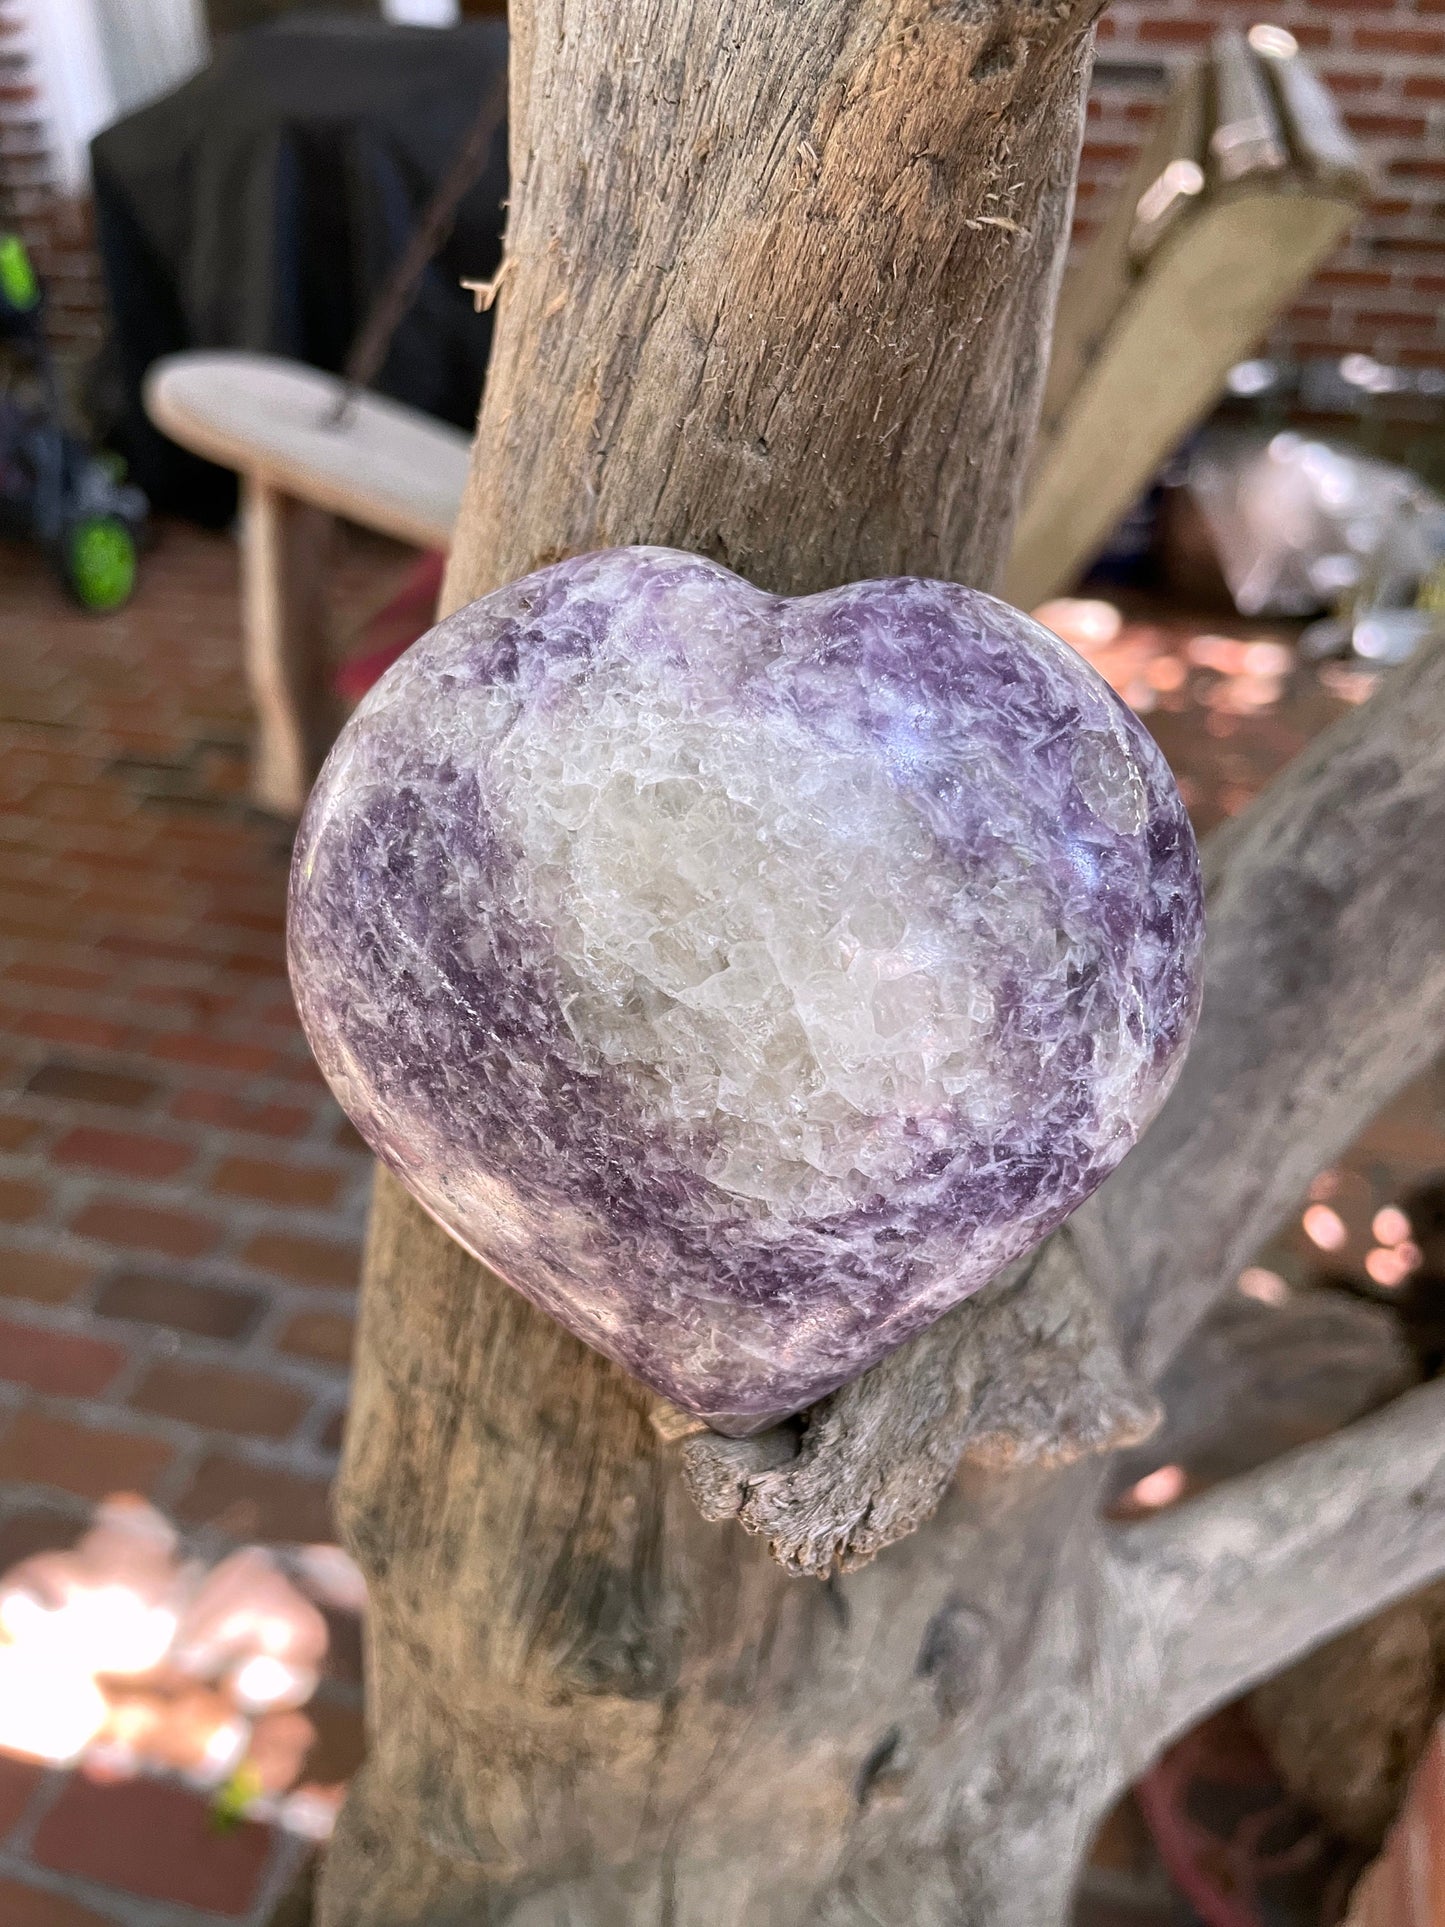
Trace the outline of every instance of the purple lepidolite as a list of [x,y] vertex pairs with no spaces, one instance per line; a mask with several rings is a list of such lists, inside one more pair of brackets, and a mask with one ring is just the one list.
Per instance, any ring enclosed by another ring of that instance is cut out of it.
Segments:
[[311,798],[296,847],[290,906],[290,968],[306,1032],[332,1089],[367,1141],[451,1234],[584,1340],[684,1405],[734,1429],[813,1401],[934,1319],[1057,1225],[1116,1166],[1165,1098],[1197,1016],[1202,910],[1196,850],[1178,792],[1151,738],[1094,673],[1050,632],[992,597],[918,578],[865,582],[791,601],[762,592],[711,561],[639,547],[570,559],[486,596],[439,625],[387,672],[342,733]]

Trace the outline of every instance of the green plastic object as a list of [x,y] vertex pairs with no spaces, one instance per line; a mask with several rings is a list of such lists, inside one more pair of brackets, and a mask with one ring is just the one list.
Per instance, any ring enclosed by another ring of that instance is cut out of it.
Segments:
[[17,234],[0,235],[0,291],[9,307],[18,312],[28,312],[38,306],[41,296],[40,286],[25,246]]
[[136,551],[133,536],[123,522],[113,516],[92,516],[76,521],[65,534],[62,561],[65,577],[73,595],[84,608],[96,613],[108,613],[122,606],[133,592],[136,573]]

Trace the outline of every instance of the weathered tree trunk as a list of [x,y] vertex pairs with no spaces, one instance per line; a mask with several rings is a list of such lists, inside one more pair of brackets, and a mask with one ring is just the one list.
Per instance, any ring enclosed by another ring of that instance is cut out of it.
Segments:
[[[1184,1722],[1445,1565],[1440,1392],[1430,1390],[1157,1521],[1120,1529],[1097,1519],[1107,1451],[1149,1431],[1152,1379],[1312,1173],[1445,1035],[1445,659],[1425,659],[1273,791],[1217,864],[1206,1015],[1186,1079],[1144,1147],[1046,1249],[812,1413],[806,1432],[675,1444],[648,1394],[466,1258],[388,1178],[379,1179],[340,1508],[344,1532],[372,1580],[372,1754],[352,1793],[321,1884],[325,1927],[865,1927],[1058,1927],[1088,1833],[1113,1795]],[[512,231],[494,363],[446,594],[450,607],[570,550],[652,540],[700,550],[782,592],[899,571],[988,583],[1003,559],[1039,388],[1078,145],[1094,0],[717,0],[537,0],[514,7]]]

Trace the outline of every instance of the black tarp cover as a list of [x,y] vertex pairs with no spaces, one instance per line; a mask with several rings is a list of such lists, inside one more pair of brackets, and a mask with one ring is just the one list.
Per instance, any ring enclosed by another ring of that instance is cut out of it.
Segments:
[[[98,232],[113,318],[108,363],[113,439],[156,504],[219,523],[234,506],[234,479],[178,449],[147,424],[140,400],[140,380],[154,358],[185,348],[236,348],[286,355],[332,371],[340,368],[372,300],[488,95],[506,85],[506,29],[501,21],[475,20],[444,30],[399,27],[372,20],[302,14],[222,41],[210,66],[183,87],[105,130],[92,145]],[[459,279],[488,277],[499,265],[506,184],[506,133],[500,129],[483,172],[395,336],[376,386],[396,398],[468,429],[475,419],[490,339],[491,316],[477,314]]]

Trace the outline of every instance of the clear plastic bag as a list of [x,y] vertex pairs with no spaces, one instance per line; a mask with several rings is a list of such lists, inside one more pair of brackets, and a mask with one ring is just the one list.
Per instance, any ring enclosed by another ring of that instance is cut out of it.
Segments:
[[[1225,579],[1238,611],[1245,616],[1305,617],[1333,611],[1346,641],[1370,614],[1388,610],[1412,610],[1445,563],[1445,502],[1406,470],[1290,430],[1269,436],[1217,430],[1201,438],[1189,455],[1184,480],[1209,529]],[[1409,625],[1417,635],[1430,625]]]

